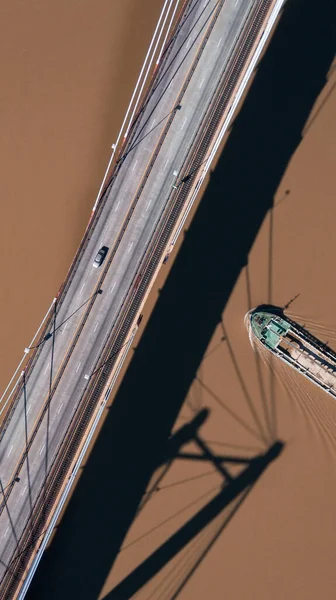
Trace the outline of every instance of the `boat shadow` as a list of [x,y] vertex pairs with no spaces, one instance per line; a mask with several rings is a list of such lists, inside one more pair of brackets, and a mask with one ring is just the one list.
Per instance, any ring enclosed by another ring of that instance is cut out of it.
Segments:
[[[246,266],[249,252],[264,218],[273,205],[273,198],[290,159],[301,140],[302,131],[316,98],[325,84],[325,78],[334,54],[333,40],[329,29],[333,20],[332,3],[328,0],[322,0],[317,11],[314,0],[298,0],[287,4],[282,17],[242,108],[234,123],[231,133],[178,255],[90,456],[50,548],[45,553],[27,596],[31,600],[79,597],[83,600],[96,600],[133,521],[157,464],[157,456],[162,453],[197,370],[241,270]],[[319,44],[312,44],[312,39],[318,39]]]

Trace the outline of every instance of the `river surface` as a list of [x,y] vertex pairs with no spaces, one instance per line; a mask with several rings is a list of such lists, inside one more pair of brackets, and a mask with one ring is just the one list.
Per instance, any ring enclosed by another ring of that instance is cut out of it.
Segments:
[[[43,559],[28,596],[30,600],[69,598],[116,600],[115,586],[201,509],[209,522],[167,563],[157,575],[152,563],[144,576],[150,581],[136,593],[137,600],[162,599],[299,600],[335,598],[336,403],[311,383],[263,354],[253,352],[244,323],[245,312],[264,302],[288,308],[288,314],[336,350],[335,274],[336,168],[336,69],[331,66],[335,46],[331,38],[332,3],[324,1],[317,13],[313,2],[296,1],[288,5],[198,205],[175,254],[162,272],[146,308],[142,329],[125,377],[108,410],[101,431],[59,529]],[[158,13],[157,3],[118,3],[66,2],[51,8],[41,1],[29,6],[14,1],[6,11],[7,25],[0,39],[9,57],[4,77],[2,120],[2,200],[6,218],[2,220],[3,280],[1,304],[4,383],[63,278],[85,226],[104,167]],[[210,460],[205,460],[194,438],[180,450],[195,457],[176,457],[165,474],[155,468],[168,435],[191,421],[204,407],[211,411],[196,433],[234,478],[250,463],[226,463],[224,457],[252,459],[280,438],[285,448],[255,484],[242,492],[212,520],[207,504],[220,492],[223,478]]]

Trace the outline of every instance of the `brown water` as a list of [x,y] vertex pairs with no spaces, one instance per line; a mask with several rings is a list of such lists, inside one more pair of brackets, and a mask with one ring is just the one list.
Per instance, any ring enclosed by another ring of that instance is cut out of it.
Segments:
[[[312,3],[298,3],[286,24],[281,24],[225,148],[173,263],[159,274],[160,295],[154,289],[145,311],[144,324],[149,323],[137,344],[125,378],[105,418],[101,433],[50,549],[45,555],[28,597],[34,600],[48,598],[115,599],[111,591],[115,585],[218,493],[223,479],[207,461],[177,459],[155,489],[128,530],[145,488],[150,491],[158,472],[147,487],[151,463],[158,454],[159,440],[189,421],[205,406],[212,412],[198,432],[214,454],[250,458],[265,450],[275,437],[286,442],[281,456],[270,465],[239,508],[240,496],[186,546],[135,596],[139,600],[197,599],[264,600],[335,598],[336,403],[305,379],[252,350],[244,323],[245,312],[260,303],[271,302],[282,307],[299,294],[287,312],[336,349],[334,242],[335,210],[336,70],[325,81],[331,60],[327,38],[328,2],[318,15]],[[17,4],[12,3],[4,33],[13,54],[13,35],[20,40],[15,71],[13,58],[6,77],[17,85],[25,79],[25,96],[18,89],[17,115],[8,100],[5,104],[13,119],[4,121],[8,139],[3,152],[4,174],[8,216],[15,224],[15,210],[25,213],[19,228],[4,224],[3,238],[7,253],[16,230],[18,249],[4,272],[7,292],[2,300],[2,314],[12,314],[17,325],[3,330],[2,347],[12,343],[5,355],[7,376],[62,279],[86,223],[111,145],[141,63],[140,52],[132,55],[130,48],[146,47],[152,28],[148,22],[140,35],[139,28],[125,23],[137,3],[123,3],[123,10],[115,14],[116,3],[100,3],[101,13],[93,3],[83,3],[80,32],[73,39],[79,3],[58,4],[55,15],[40,2],[35,12],[28,8],[18,37]],[[117,48],[121,57],[128,47],[130,80],[114,58]],[[37,266],[31,260],[43,241],[48,244],[43,263]],[[53,89],[42,99],[41,74]],[[318,36],[320,55],[310,43],[314,32]],[[201,454],[193,441],[182,450]],[[109,39],[114,18],[113,30],[119,41]],[[46,279],[43,267],[53,264]],[[228,467],[233,475],[244,467]],[[49,51],[41,52],[44,39]],[[51,63],[55,74],[49,77]]]

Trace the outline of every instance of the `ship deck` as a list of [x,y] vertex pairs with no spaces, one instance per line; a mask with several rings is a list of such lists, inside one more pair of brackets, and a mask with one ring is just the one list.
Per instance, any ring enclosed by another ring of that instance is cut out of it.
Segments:
[[313,336],[301,326],[280,314],[276,314],[266,310],[262,311],[256,310],[251,316],[251,322],[252,330],[257,339],[266,347],[271,351],[322,388],[325,391],[336,397],[336,354],[326,345]]

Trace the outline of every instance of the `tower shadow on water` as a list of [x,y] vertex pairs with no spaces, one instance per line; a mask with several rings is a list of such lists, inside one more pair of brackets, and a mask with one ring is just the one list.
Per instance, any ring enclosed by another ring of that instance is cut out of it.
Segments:
[[266,54],[259,66],[255,79],[240,113],[234,122],[232,131],[169,276],[106,420],[51,547],[45,554],[27,596],[28,600],[67,599],[96,600],[130,526],[172,427],[239,274],[247,261],[247,257],[264,217],[273,204],[273,197],[290,159],[301,139],[301,133],[315,100],[325,83],[325,78],[334,54],[333,15],[333,0],[321,0],[317,9],[315,0],[289,0]]
[[[146,558],[105,596],[105,600],[127,600],[134,597],[136,593],[158,573],[228,506],[238,499],[238,501],[231,510],[214,537],[217,538],[222,531],[232,515],[241,504],[254,485],[273,460],[279,457],[283,449],[283,443],[278,440],[269,447],[266,452],[253,457],[221,456],[214,454],[200,436],[198,430],[208,415],[208,410],[202,409],[191,422],[181,427],[168,441],[166,445],[167,449],[159,463],[172,461],[180,458],[196,461],[205,460],[216,468],[223,479],[222,487],[207,504],[206,504]],[[183,445],[194,439],[202,454],[183,452]],[[227,466],[231,464],[245,465],[238,475],[232,476]],[[188,569],[174,594],[174,599],[189,577]],[[202,551],[202,559],[207,554],[207,547]],[[212,539],[207,545],[211,546]],[[198,565],[202,560],[197,560]]]

